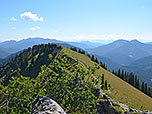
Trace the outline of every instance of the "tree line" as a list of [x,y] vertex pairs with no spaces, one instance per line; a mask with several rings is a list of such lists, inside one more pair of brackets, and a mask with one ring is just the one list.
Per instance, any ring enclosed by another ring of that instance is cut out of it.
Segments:
[[133,72],[129,73],[125,71],[122,69],[123,70],[119,69],[116,71],[117,70],[112,70],[112,73],[116,76],[130,84],[139,90],[151,97],[152,97],[152,90],[148,85],[148,84],[144,82],[140,82],[140,81],[137,76],[136,74],[135,76]]
[[[32,101],[39,96],[46,96],[51,98],[60,104],[66,112],[67,114],[88,113],[97,113],[97,109],[96,107],[97,103],[96,99],[98,94],[96,94],[98,89],[93,82],[87,81],[86,82],[85,74],[90,73],[88,74],[92,75],[92,69],[85,71],[85,69],[83,66],[81,67],[77,65],[73,66],[76,62],[71,58],[65,55],[60,54],[57,58],[55,58],[53,62],[51,62],[54,56],[50,53],[49,58],[50,64],[47,66],[46,64],[42,66],[41,65],[41,70],[36,78],[27,77],[23,76],[19,73],[18,72],[16,76],[13,76],[11,80],[9,80],[9,84],[7,86],[3,86],[3,78],[0,78],[0,114],[5,114],[3,113],[12,114],[30,114],[30,112],[32,108]],[[96,68],[92,68],[95,73],[94,69]],[[69,72],[65,72],[68,70],[69,69]]]
[[107,65],[106,64],[101,62],[102,61],[99,62],[98,58],[93,55],[94,54],[90,55],[90,54],[85,52],[84,50],[76,48],[77,47],[71,47],[70,49],[74,51],[88,56],[90,59],[98,64],[100,64],[100,66],[106,70],[107,70]]
[[[133,72],[130,72],[132,73],[127,72],[122,69],[123,70],[119,69],[117,71],[115,70],[112,71],[112,73],[121,79],[125,81],[133,86],[144,93],[151,97],[152,97],[152,88],[149,87],[147,83],[143,82],[140,82],[140,81],[137,76],[136,74],[135,76]],[[98,64],[103,68],[106,70],[107,70],[107,65],[104,63],[98,61],[98,57],[97,59],[94,55],[91,55],[85,52],[84,50],[78,49],[76,47],[72,48],[71,46],[71,50],[73,50],[73,51],[81,53],[87,55],[90,59]]]

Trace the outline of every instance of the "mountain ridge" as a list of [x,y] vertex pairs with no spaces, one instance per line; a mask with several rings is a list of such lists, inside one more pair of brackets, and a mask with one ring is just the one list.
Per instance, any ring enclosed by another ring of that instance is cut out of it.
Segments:
[[1,50],[0,51],[0,58],[4,58],[10,55],[11,54],[21,51],[28,48],[29,47],[31,47],[35,45],[42,44],[55,43],[59,45],[64,45],[65,48],[67,44],[67,47],[76,47],[80,49],[80,48],[83,49],[87,48],[88,47],[93,47],[93,45],[100,45],[100,43],[93,43],[88,41],[74,42],[70,42],[53,39],[45,38],[37,37],[33,37],[35,38],[28,38],[17,41],[13,40],[1,42],[0,43]]
[[115,61],[119,64],[121,65],[125,65],[129,64],[134,61],[140,58],[152,55],[152,45],[148,44],[142,43],[136,40],[126,41],[128,40],[118,40],[106,45],[100,46],[96,48],[92,49],[87,49],[87,51],[95,55],[97,55],[101,56],[106,57]]
[[[151,110],[151,106],[152,102],[151,98],[135,88],[119,78],[101,67],[93,61],[87,56],[83,54],[76,52],[64,47],[58,46],[55,44],[41,44],[43,45],[33,46],[30,50],[30,48],[22,52],[18,55],[15,58],[13,62],[8,64],[7,66],[1,67],[0,68],[0,74],[4,73],[1,77],[5,76],[5,74],[9,75],[9,70],[10,72],[10,76],[6,77],[7,80],[17,73],[17,71],[23,75],[28,76],[32,76],[34,79],[36,75],[33,74],[39,74],[37,73],[41,70],[43,71],[39,75],[40,76],[39,78],[43,81],[45,78],[45,76],[49,75],[49,72],[43,72],[47,71],[47,66],[51,61],[48,60],[49,58],[60,65],[63,68],[67,68],[62,70],[63,72],[64,70],[71,76],[72,76],[71,72],[72,72],[74,68],[77,69],[79,65],[79,68],[84,67],[83,71],[84,70],[92,69],[91,73],[95,67],[96,70],[94,74],[90,75],[89,75],[86,71],[84,80],[91,82],[94,82],[93,79],[98,79],[98,82],[102,82],[102,80],[98,77],[103,74],[105,78],[111,86],[110,92],[105,90],[106,94],[118,102],[120,102],[128,105],[138,109],[138,111],[142,105],[145,109],[150,110]],[[65,62],[65,66],[64,66],[58,57],[62,58],[63,60],[61,61]],[[97,83],[99,84],[95,86],[101,88],[99,85],[100,83]],[[61,48],[61,51],[56,48]],[[58,72],[59,68],[58,71],[56,68],[55,72]],[[32,74],[27,74],[31,72]],[[43,65],[43,67],[39,66]],[[147,104],[145,103],[150,102]],[[51,54],[52,56],[49,55]],[[51,71],[52,73],[52,68]],[[100,90],[103,91],[102,89]]]

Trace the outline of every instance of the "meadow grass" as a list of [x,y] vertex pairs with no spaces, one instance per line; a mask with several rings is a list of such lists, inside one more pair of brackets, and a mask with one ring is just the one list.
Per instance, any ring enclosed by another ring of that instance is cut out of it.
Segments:
[[[148,96],[145,94],[121,79],[114,75],[110,72],[100,67],[100,69],[96,70],[95,75],[93,76],[98,77],[98,75],[100,75],[104,74],[105,78],[111,86],[110,91],[105,91],[108,95],[116,101],[127,105],[133,108],[140,110],[147,110],[152,111],[152,98]],[[66,48],[62,48],[64,49],[64,53],[76,60],[77,60],[80,65],[84,65],[85,67],[90,66],[94,66],[95,63],[87,56],[83,54],[79,53],[76,52]],[[142,109],[140,108],[143,107]]]

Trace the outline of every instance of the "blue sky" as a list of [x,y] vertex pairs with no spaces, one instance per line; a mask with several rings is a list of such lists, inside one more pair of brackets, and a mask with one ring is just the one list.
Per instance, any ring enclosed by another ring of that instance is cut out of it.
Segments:
[[73,41],[86,40],[92,41],[107,40],[128,39],[126,40],[137,39],[143,41],[152,41],[152,0],[0,0],[0,41],[13,40],[19,40],[24,38],[33,37],[55,38],[59,40]]

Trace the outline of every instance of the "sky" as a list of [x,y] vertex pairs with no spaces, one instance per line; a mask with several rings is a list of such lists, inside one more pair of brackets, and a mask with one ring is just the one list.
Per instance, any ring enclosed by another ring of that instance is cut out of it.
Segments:
[[124,39],[129,40],[136,39],[144,42],[148,42],[152,41],[152,0],[0,0],[0,42],[8,40],[19,40],[24,39],[30,37],[34,37],[53,38],[58,40],[69,41],[92,41],[113,40]]

